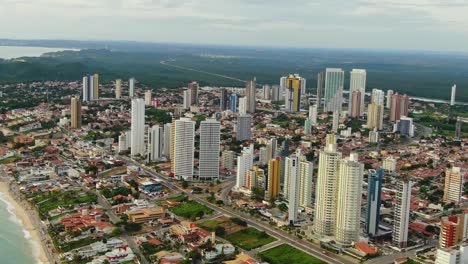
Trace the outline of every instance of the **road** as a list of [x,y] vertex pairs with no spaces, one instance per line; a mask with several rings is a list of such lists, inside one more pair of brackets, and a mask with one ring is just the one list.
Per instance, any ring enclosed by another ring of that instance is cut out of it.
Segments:
[[435,247],[437,246],[437,242],[434,244],[428,245],[424,247],[412,250],[405,252],[399,252],[391,255],[383,256],[369,260],[363,263],[370,264],[387,264],[394,263],[395,258],[402,258],[413,257],[416,255],[416,251],[419,250],[428,248]]
[[[251,226],[258,229],[266,232],[282,241],[282,242],[293,246],[326,262],[334,264],[348,264],[355,263],[346,259],[345,259],[338,255],[330,255],[324,254],[320,246],[316,245],[288,234],[269,225],[252,218],[251,216],[242,214],[226,207],[219,207],[190,193],[186,190],[180,188],[172,183],[168,177],[159,174],[145,167],[141,167],[142,165],[128,158],[122,157],[118,157],[140,167],[146,174],[159,178],[169,189],[177,190],[183,192],[191,199],[212,209],[217,212],[243,219]],[[222,195],[227,195],[224,189]]]

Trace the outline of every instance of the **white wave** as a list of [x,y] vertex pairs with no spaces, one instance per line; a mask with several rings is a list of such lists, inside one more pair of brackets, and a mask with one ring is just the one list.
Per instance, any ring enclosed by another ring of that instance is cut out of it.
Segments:
[[9,218],[10,221],[18,225],[22,228],[23,236],[29,242],[32,249],[33,256],[38,264],[43,264],[39,257],[40,255],[40,245],[33,240],[31,234],[24,226],[21,219],[16,215],[16,210],[14,206],[6,199],[4,194],[0,191],[0,201],[7,205],[7,210],[10,215]]

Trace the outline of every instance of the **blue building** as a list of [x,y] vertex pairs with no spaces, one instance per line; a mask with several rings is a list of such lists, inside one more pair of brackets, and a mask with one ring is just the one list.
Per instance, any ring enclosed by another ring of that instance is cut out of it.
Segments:
[[367,198],[366,221],[366,233],[370,236],[376,236],[378,232],[379,227],[380,213],[381,202],[382,182],[384,170],[382,169],[375,170],[369,170],[368,179],[368,193]]
[[237,94],[233,94],[229,96],[229,110],[233,112],[237,112]]

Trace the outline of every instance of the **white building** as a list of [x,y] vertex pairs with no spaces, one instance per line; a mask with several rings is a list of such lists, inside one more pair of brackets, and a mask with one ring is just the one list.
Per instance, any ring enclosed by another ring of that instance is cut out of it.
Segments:
[[115,97],[116,99],[120,99],[122,96],[122,83],[121,79],[117,79],[115,82]]
[[394,217],[392,237],[394,244],[401,248],[405,248],[407,246],[408,238],[408,232],[410,212],[411,198],[411,189],[412,181],[402,179],[397,182],[396,199],[396,203],[394,209]]
[[450,104],[451,106],[455,105],[456,99],[456,84],[452,86],[451,95],[451,100]]
[[386,108],[389,109],[390,109],[391,105],[392,97],[394,93],[394,91],[392,90],[388,90],[387,93],[386,104]]
[[143,99],[132,99],[131,126],[131,156],[139,155],[143,156],[145,153],[144,137],[145,135],[145,107]]
[[320,151],[318,173],[316,188],[315,215],[314,228],[316,233],[319,237],[330,236],[335,234],[336,215],[337,201],[336,197],[338,177],[338,163],[342,156],[342,154],[336,150],[336,143],[334,135],[327,135],[327,144],[325,148]]
[[240,141],[249,140],[251,139],[251,129],[252,117],[249,115],[242,115],[237,117],[236,134],[236,140]]
[[247,109],[246,107],[247,112],[251,114],[255,113],[256,109],[256,78],[252,79],[254,80],[250,80],[246,82],[245,96],[247,99]]
[[163,150],[164,135],[163,128],[158,125],[154,125],[149,129],[148,134],[148,160],[151,161],[157,161],[161,159],[162,158]]
[[396,169],[397,162],[396,159],[391,156],[390,156],[383,160],[383,163],[382,168],[386,171],[390,172],[394,172]]
[[130,98],[134,97],[135,93],[135,78],[130,78],[129,81],[129,96]]
[[318,106],[316,105],[310,105],[309,108],[309,120],[310,120],[312,125],[315,125],[317,122],[318,110]]
[[240,97],[238,101],[239,103],[239,108],[238,106],[239,115],[246,115],[248,106],[247,103],[247,98],[245,97],[241,97],[241,99]]
[[221,168],[229,170],[234,170],[235,168],[235,163],[236,155],[234,151],[226,150],[222,152],[221,161]]
[[358,161],[358,155],[355,153],[351,153],[349,158],[339,160],[337,200],[337,212],[335,241],[341,245],[349,245],[358,240],[360,225],[362,191],[363,174],[364,172],[364,165]]
[[333,112],[332,130],[332,131],[336,133],[338,132],[339,124],[340,114],[338,110]]
[[195,131],[195,122],[188,118],[181,118],[175,121],[175,125],[173,133],[174,137],[172,141],[174,145],[174,153],[172,158],[173,164],[173,170],[174,176],[180,179],[185,179],[185,180],[193,178],[194,155]]
[[468,263],[468,244],[463,244],[458,247],[448,248],[443,248],[437,249],[435,264],[464,264]]
[[151,105],[152,98],[152,94],[151,90],[147,90],[146,92],[145,90],[145,103],[147,106]]
[[349,105],[348,109],[352,109],[352,95],[354,91],[360,91],[361,95],[360,100],[361,100],[360,107],[360,117],[364,112],[364,102],[366,83],[366,74],[367,76],[366,70],[362,69],[353,69],[350,73],[350,82],[349,101]]
[[164,136],[163,151],[163,155],[167,158],[171,159],[171,153],[172,135],[172,123],[166,123],[168,124],[164,124]]
[[378,143],[380,138],[379,132],[378,132],[376,128],[372,131],[369,131],[369,142],[372,143]]
[[118,146],[118,152],[120,152],[127,151],[128,149],[126,140],[126,136],[125,133],[123,133],[119,136],[118,141],[119,139]]
[[299,158],[294,155],[290,157],[286,157],[285,162],[285,171],[288,175],[287,179],[289,183],[288,185],[289,193],[287,198],[289,203],[288,206],[288,219],[290,224],[293,225],[296,223],[297,219],[299,203],[300,179],[299,172],[300,174],[299,167]]
[[384,105],[385,103],[385,93],[381,90],[377,89],[373,89],[372,91],[371,98],[371,103],[374,103],[378,105]]
[[457,204],[461,202],[461,198],[463,194],[464,175],[461,172],[461,167],[453,167],[451,168],[447,168],[445,173],[445,177],[444,194],[443,200],[446,204],[453,203]]
[[246,181],[247,171],[251,170],[253,167],[253,145],[249,146],[251,147],[244,147],[244,148],[241,155],[237,157],[237,168],[236,183],[235,187],[238,191],[239,190],[244,186],[246,185]]
[[199,177],[205,179],[212,179],[219,178],[219,168],[220,136],[220,122],[213,119],[209,119],[205,121],[202,121],[200,127],[200,142],[199,165]]
[[191,94],[190,90],[184,90],[183,93],[183,108],[185,109],[189,109],[191,104],[190,105],[191,99]]
[[324,103],[324,111],[330,111],[332,112],[337,111],[341,112],[342,108],[343,95],[344,79],[344,72],[342,69],[334,68],[327,68],[325,74],[325,80]]

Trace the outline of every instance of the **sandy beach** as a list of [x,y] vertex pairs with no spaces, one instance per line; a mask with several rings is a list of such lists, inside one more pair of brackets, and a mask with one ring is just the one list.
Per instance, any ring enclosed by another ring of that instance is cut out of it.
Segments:
[[[7,182],[0,180],[0,191],[4,196],[9,203],[14,206],[15,210],[15,215],[21,220],[23,228],[28,231],[31,237],[35,244],[35,250],[39,252],[34,252],[36,256],[42,263],[47,264],[51,263],[48,258],[46,253],[47,245],[43,244],[40,233],[40,227],[35,227],[31,218],[32,216],[28,215],[27,210],[20,205],[12,196],[9,192],[9,186]],[[33,248],[30,249],[33,251]]]

